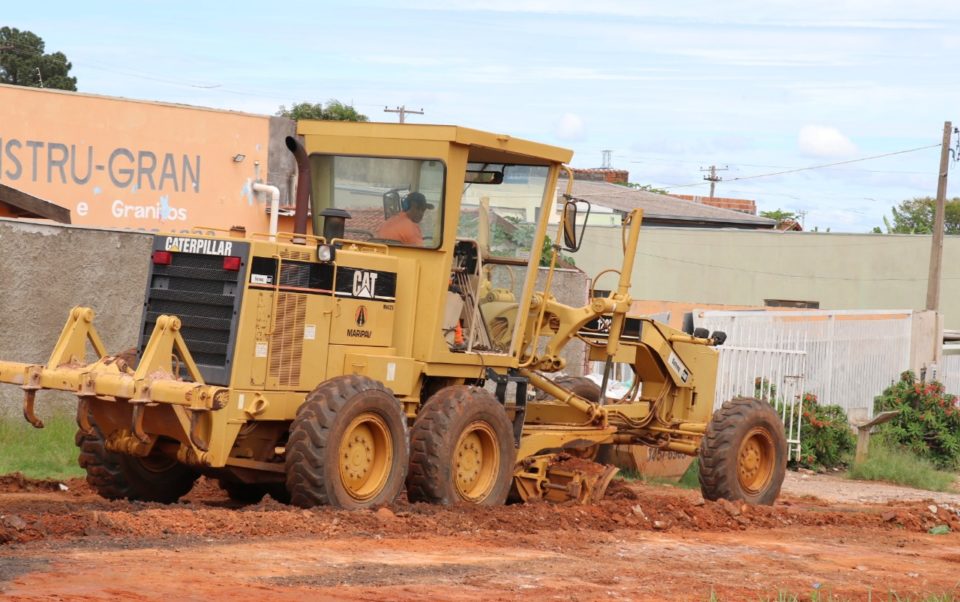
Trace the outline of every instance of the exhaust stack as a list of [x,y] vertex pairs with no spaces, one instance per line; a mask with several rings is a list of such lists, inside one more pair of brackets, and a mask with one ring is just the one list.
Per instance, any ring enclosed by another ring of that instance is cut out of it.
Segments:
[[[285,142],[288,149],[294,154],[298,167],[298,175],[295,208],[294,234],[301,235],[306,235],[307,217],[309,209],[309,199],[312,188],[311,174],[307,154],[302,144],[294,136],[287,136]],[[301,238],[299,242],[306,242]],[[295,237],[294,242],[299,240]]]

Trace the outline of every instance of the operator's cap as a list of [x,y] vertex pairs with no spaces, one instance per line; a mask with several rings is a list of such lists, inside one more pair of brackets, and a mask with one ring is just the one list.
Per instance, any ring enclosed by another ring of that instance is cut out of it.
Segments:
[[426,209],[433,209],[436,207],[432,204],[427,202],[425,197],[422,193],[416,192],[411,192],[406,196],[405,200],[408,206],[412,206],[415,202],[418,205],[424,205]]

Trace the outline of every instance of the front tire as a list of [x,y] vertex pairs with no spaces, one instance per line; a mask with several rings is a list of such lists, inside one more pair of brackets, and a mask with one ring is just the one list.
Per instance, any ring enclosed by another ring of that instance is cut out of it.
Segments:
[[291,426],[286,449],[286,483],[292,504],[306,508],[321,505],[328,505],[351,510],[375,507],[393,502],[402,488],[408,460],[406,418],[398,401],[381,383],[360,375],[338,376],[317,386],[301,405]]
[[754,398],[738,397],[728,401],[714,414],[700,448],[699,478],[703,497],[709,500],[742,500],[751,504],[773,504],[778,497],[785,474],[787,458],[787,443],[781,418],[769,403]]
[[412,502],[425,502],[445,505],[464,504],[495,506],[504,504],[512,486],[516,452],[513,439],[513,428],[502,405],[486,390],[471,386],[457,385],[444,388],[429,399],[421,411],[412,429],[410,467],[407,482],[408,499]]

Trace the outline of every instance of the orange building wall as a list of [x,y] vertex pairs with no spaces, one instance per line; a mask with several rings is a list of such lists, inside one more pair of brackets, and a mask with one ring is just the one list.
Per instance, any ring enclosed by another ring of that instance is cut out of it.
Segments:
[[758,214],[755,200],[720,197],[708,197],[691,195],[671,194],[673,197],[719,208],[728,209],[754,215]]
[[609,168],[595,168],[589,169],[573,168],[574,178],[589,181],[604,181],[610,183],[626,184],[629,179],[629,172],[625,170],[621,170]]
[[[0,182],[70,209],[73,224],[155,231],[184,230],[204,226],[224,228],[242,224],[249,231],[263,232],[268,229],[267,199],[253,194],[250,185],[256,177],[266,180],[270,117],[264,116],[55,91],[0,85]],[[237,154],[246,156],[242,162],[233,161]]]

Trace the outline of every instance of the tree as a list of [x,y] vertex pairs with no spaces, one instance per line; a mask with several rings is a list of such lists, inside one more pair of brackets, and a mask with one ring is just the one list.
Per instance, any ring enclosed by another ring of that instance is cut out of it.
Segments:
[[61,51],[45,55],[45,45],[42,39],[34,33],[4,26],[0,28],[0,83],[32,87],[38,87],[77,91],[77,79],[68,75],[72,65]]
[[[885,215],[883,219],[887,233],[920,234],[932,234],[935,218],[936,200],[930,197],[922,197],[903,201],[897,206],[892,208],[892,223]],[[956,197],[945,202],[945,234],[960,234],[960,197]],[[880,227],[874,227],[874,233],[881,233]]]
[[787,221],[796,221],[797,217],[796,213],[779,209],[775,210],[769,211],[760,211],[759,215],[766,218],[776,220],[778,224]]
[[617,184],[637,190],[645,191],[659,194],[668,195],[669,193],[666,189],[658,188],[648,184],[642,184],[630,182],[625,183],[617,182]]
[[786,211],[778,208],[778,209],[770,211],[760,211],[759,216],[775,220],[778,228],[785,223],[794,223],[798,221],[798,217],[796,213],[790,211]]
[[296,103],[288,109],[282,105],[276,115],[295,120],[323,120],[344,121],[365,122],[370,121],[368,117],[360,113],[353,107],[331,98],[326,105],[319,103],[314,104],[306,102]]

